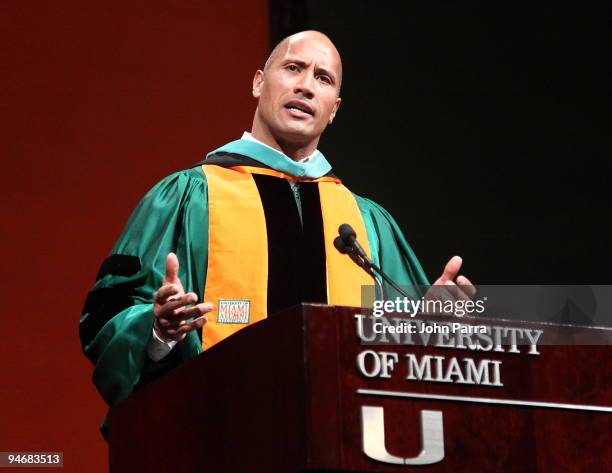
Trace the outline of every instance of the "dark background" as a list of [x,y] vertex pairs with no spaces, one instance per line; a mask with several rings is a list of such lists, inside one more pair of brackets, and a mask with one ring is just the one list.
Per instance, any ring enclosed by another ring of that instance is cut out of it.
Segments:
[[334,125],[325,133],[320,148],[332,162],[337,173],[352,190],[384,205],[400,224],[431,279],[435,279],[450,256],[457,253],[464,258],[464,273],[479,284],[610,284],[611,239],[609,186],[611,146],[609,137],[610,55],[609,11],[592,7],[488,5],[472,2],[426,2],[312,1],[274,2],[277,14],[272,16],[272,41],[304,28],[318,29],[328,34],[338,47],[344,63],[343,102]]
[[[264,62],[271,42],[305,27],[323,30],[336,42],[344,59],[343,106],[320,146],[348,187],[381,203],[396,217],[431,278],[436,277],[447,258],[456,253],[465,257],[465,272],[479,283],[610,283],[608,187],[610,144],[603,133],[609,129],[608,12],[567,7],[511,9],[503,4],[483,9],[464,2],[431,4],[366,2],[192,1],[109,1],[97,4],[70,0],[4,0],[0,11],[2,168],[3,174],[0,280],[3,296],[0,354],[0,451],[64,451],[65,471],[106,471],[106,445],[97,429],[106,409],[90,380],[92,368],[81,352],[76,330],[82,303],[97,271],[140,197],[161,177],[199,161],[203,154],[249,130],[255,103],[250,94],[253,71]],[[164,445],[159,433],[152,433],[152,446]]]

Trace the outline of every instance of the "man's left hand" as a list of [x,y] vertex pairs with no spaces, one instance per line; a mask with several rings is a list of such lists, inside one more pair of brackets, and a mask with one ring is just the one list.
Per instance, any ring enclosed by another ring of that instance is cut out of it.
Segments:
[[458,256],[453,256],[446,265],[441,276],[432,284],[436,286],[444,285],[455,300],[463,299],[464,300],[469,300],[473,298],[476,293],[476,289],[467,277],[462,275],[458,275],[462,265],[462,258]]

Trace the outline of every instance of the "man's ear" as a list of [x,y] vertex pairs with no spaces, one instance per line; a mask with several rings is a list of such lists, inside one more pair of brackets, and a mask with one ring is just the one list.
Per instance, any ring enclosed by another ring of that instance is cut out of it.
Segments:
[[330,125],[332,124],[336,114],[340,106],[341,102],[341,98],[339,97],[338,96],[335,103],[329,118],[328,123]]
[[264,74],[262,70],[257,70],[254,76],[253,81],[252,94],[254,98],[259,98],[261,94],[261,89],[264,79]]

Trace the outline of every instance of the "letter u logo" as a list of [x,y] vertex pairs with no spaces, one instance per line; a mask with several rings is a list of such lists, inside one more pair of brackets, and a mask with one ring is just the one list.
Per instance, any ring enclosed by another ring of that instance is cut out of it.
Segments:
[[441,411],[421,410],[421,426],[422,448],[420,453],[414,458],[405,458],[392,455],[386,450],[384,427],[384,407],[366,406],[361,406],[363,451],[368,457],[381,462],[399,465],[426,465],[440,462],[444,457],[443,415]]

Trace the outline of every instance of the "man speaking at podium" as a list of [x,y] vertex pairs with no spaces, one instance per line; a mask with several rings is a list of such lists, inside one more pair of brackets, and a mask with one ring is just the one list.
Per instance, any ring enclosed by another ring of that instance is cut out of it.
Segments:
[[[168,176],[153,187],[137,206],[109,257],[102,264],[94,287],[86,299],[79,330],[85,353],[95,365],[93,381],[110,406],[128,396],[138,386],[205,350],[237,331],[284,308],[303,302],[361,306],[361,286],[373,284],[368,275],[332,246],[340,224],[349,223],[372,260],[399,285],[425,285],[429,283],[419,263],[392,217],[376,203],[351,193],[332,172],[332,167],[317,147],[322,132],[332,123],[341,103],[342,62],[334,44],[324,35],[313,30],[291,35],[276,46],[262,70],[255,72],[252,92],[258,103],[250,133],[209,153],[204,161],[189,169]],[[458,275],[462,259],[452,257],[436,284],[469,285],[468,279]]]

